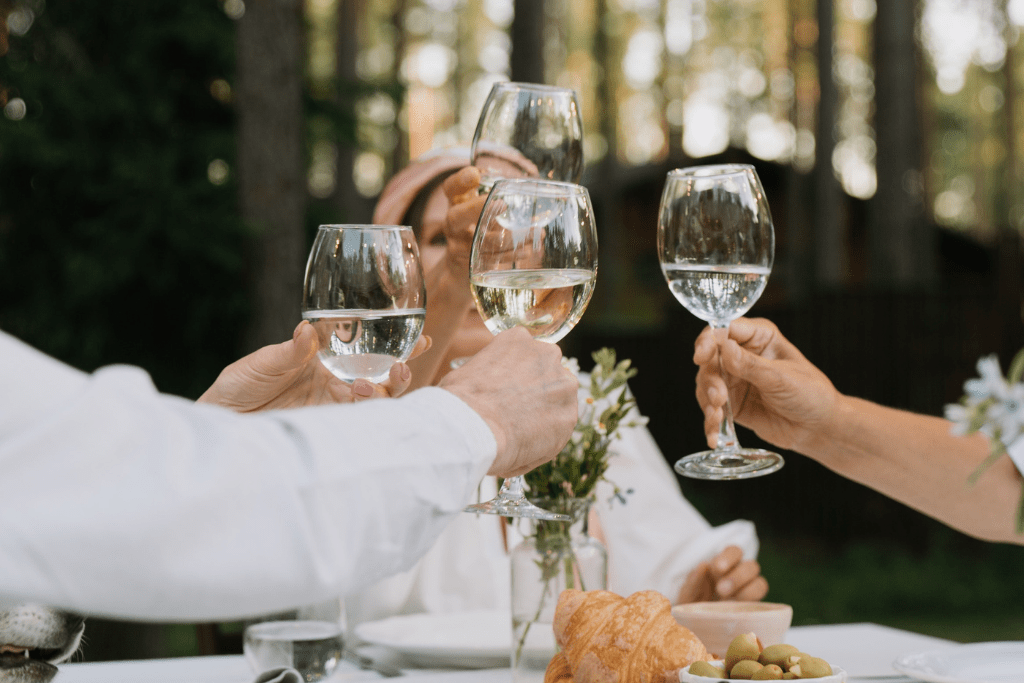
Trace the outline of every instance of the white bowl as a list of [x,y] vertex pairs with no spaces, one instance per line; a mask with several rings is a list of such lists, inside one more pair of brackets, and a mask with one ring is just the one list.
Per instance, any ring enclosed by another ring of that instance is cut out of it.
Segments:
[[702,641],[709,653],[716,657],[724,657],[729,645],[737,635],[753,632],[764,647],[785,642],[785,637],[792,620],[793,611],[791,606],[777,603],[746,601],[718,601],[681,604],[672,607],[672,614],[677,622],[691,631]]
[[[679,670],[679,679],[680,683],[723,683],[723,681],[732,681],[740,679],[722,679],[700,676],[689,673],[689,666]],[[834,665],[831,667],[834,675],[811,679],[803,679],[817,683],[846,683],[847,679],[847,673],[842,669]],[[714,660],[709,663],[718,666],[724,666],[723,660]]]

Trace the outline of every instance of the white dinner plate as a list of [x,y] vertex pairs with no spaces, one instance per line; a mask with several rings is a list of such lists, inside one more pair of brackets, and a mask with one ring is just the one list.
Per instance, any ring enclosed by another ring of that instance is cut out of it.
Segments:
[[[465,668],[496,668],[509,666],[512,642],[511,614],[506,610],[489,610],[444,614],[420,614],[397,616],[356,626],[356,634],[359,639],[373,645],[384,646],[400,654],[414,666],[445,666]],[[555,653],[554,637],[549,624],[529,630],[524,653],[529,659],[540,658],[550,659]]]
[[905,675],[930,683],[1019,683],[1024,680],[1024,641],[1010,641],[956,645],[949,647],[901,656],[894,661],[893,668]]

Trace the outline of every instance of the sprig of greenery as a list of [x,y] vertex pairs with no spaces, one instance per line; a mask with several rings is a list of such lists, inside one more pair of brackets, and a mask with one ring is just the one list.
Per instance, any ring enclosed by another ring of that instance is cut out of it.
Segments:
[[[618,428],[637,426],[646,423],[646,418],[637,415],[630,417],[636,406],[635,398],[629,393],[626,382],[638,373],[628,358],[617,362],[615,349],[603,348],[591,355],[596,364],[590,375],[589,385],[580,384],[590,392],[581,408],[577,425],[571,438],[555,459],[525,474],[530,498],[558,499],[565,498],[592,498],[596,484],[603,480],[608,467],[609,449],[615,439],[620,437]],[[621,494],[616,487],[616,495],[621,498]]]

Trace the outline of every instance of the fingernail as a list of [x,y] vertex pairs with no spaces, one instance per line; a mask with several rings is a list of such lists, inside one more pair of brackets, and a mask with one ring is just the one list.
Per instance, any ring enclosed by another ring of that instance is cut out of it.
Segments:
[[724,580],[717,583],[716,589],[719,595],[730,595],[733,588],[733,583],[729,580]]
[[356,380],[353,384],[352,392],[358,396],[363,397],[368,397],[372,396],[373,392],[372,386],[368,382]]
[[717,389],[713,385],[707,389],[707,396],[710,401],[714,402],[718,395]]
[[307,321],[301,321],[296,327],[293,332],[293,341],[296,341],[299,337],[303,328],[304,324],[307,324]]
[[411,370],[408,366],[403,364],[400,369],[400,376],[403,381],[409,380],[411,377]]
[[716,562],[715,565],[716,571],[723,572],[727,570],[729,565],[727,561],[723,559]]

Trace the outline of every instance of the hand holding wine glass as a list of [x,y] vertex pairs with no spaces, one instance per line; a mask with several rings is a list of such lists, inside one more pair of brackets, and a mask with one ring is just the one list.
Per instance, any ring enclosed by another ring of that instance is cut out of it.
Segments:
[[[470,280],[475,301],[486,326],[494,335],[517,326],[523,327],[536,339],[554,344],[564,337],[580,319],[592,295],[597,271],[597,237],[589,194],[585,188],[569,183],[528,179],[508,179],[495,182],[482,212],[473,243],[470,262]],[[467,511],[565,521],[567,516],[548,512],[533,505],[524,497],[522,477],[505,479],[497,497],[493,500],[468,507]]]
[[[726,334],[729,323],[747,312],[762,294],[771,270],[774,256],[774,232],[767,200],[755,170],[751,165],[731,164],[676,169],[668,174],[661,199],[658,229],[659,260],[670,289],[679,302],[697,317],[708,322],[717,336]],[[778,470],[784,464],[781,456],[768,450],[741,448],[736,437],[731,407],[726,401],[716,448],[684,457],[675,464],[675,470],[685,476],[704,479],[738,479],[764,475]]]
[[325,367],[338,378],[350,383],[358,378],[378,383],[387,378],[394,362],[407,360],[414,348],[423,326],[425,314],[425,289],[416,241],[411,229],[403,226],[359,225],[325,225],[320,227],[311,250],[306,270],[302,306],[302,317],[311,323],[318,336],[318,356]]

